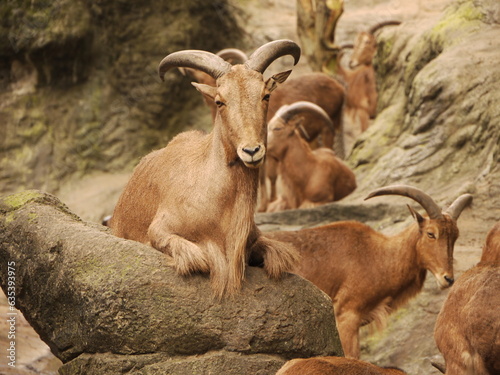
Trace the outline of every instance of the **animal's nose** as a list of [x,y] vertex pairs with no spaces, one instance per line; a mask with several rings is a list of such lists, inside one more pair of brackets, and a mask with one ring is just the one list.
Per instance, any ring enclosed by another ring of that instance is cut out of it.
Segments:
[[444,276],[444,278],[448,283],[450,286],[453,285],[454,281],[454,279],[447,276]]
[[256,154],[261,148],[260,144],[259,146],[253,147],[247,147],[243,148],[243,151],[249,155],[252,156]]

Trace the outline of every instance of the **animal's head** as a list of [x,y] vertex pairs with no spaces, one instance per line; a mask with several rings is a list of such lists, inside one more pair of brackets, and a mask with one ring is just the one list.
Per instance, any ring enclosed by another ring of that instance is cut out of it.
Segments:
[[294,64],[298,62],[300,55],[300,49],[296,43],[288,40],[278,40],[264,45],[257,49],[244,64],[232,65],[217,55],[204,51],[192,50],[175,52],[164,58],[159,66],[159,74],[162,79],[167,70],[173,67],[188,67],[200,70],[216,79],[216,86],[192,83],[200,92],[214,102],[218,108],[215,120],[214,126],[219,128],[225,143],[226,153],[231,160],[240,159],[246,167],[255,168],[262,164],[266,151],[267,126],[266,119],[269,99],[272,91],[290,75],[291,71],[281,72],[264,81],[263,74],[270,64],[281,56],[290,55],[294,58]]
[[302,114],[309,113],[313,115],[312,119],[320,122],[334,131],[334,126],[328,114],[320,107],[312,102],[304,101],[299,101],[289,105],[283,105],[268,123],[268,155],[280,161],[286,152],[288,139],[293,136],[299,136],[308,141],[312,140],[308,131],[309,126],[305,123]]
[[418,237],[416,245],[418,257],[423,267],[432,273],[435,277],[440,287],[444,289],[452,285],[454,281],[453,260],[454,244],[458,237],[459,233],[456,221],[465,207],[472,201],[472,195],[466,194],[460,196],[443,212],[430,196],[419,189],[405,185],[396,185],[378,189],[370,193],[366,199],[382,195],[400,195],[408,197],[416,201],[424,208],[427,213],[427,218],[421,215],[410,207],[409,208],[418,225]]
[[364,31],[357,34],[354,44],[352,53],[350,58],[349,65],[351,69],[364,65],[368,66],[372,64],[372,61],[377,49],[377,43],[375,33],[380,29],[385,26],[394,25],[398,25],[401,23],[398,21],[384,21],[386,22],[379,23],[373,26],[370,30],[366,32]]

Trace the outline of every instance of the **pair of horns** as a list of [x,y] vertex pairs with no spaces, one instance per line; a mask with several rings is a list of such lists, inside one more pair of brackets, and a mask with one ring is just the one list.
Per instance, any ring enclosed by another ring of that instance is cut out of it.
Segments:
[[443,212],[431,197],[418,188],[406,185],[394,185],[381,188],[371,192],[364,200],[383,195],[398,195],[405,196],[414,200],[422,206],[429,216],[430,219],[443,219],[443,213],[448,214],[452,219],[456,221],[465,207],[467,207],[471,202],[473,198],[471,194],[464,194],[460,196]]
[[[159,76],[163,80],[166,72],[170,69],[176,67],[186,67],[201,70],[216,79],[230,71],[232,65],[219,56],[210,52],[198,50],[184,50],[167,55],[160,63],[158,69]],[[278,40],[267,43],[257,49],[247,60],[244,65],[249,69],[262,73],[266,70],[271,63],[280,57],[287,55],[291,55],[294,59],[294,66],[300,58],[300,47],[294,42],[290,40]]]
[[288,122],[293,116],[306,112],[311,113],[318,115],[325,124],[333,131],[335,131],[334,126],[328,114],[322,108],[315,104],[311,102],[307,101],[298,101],[288,105],[284,105],[277,111],[275,115],[281,118],[284,122]]

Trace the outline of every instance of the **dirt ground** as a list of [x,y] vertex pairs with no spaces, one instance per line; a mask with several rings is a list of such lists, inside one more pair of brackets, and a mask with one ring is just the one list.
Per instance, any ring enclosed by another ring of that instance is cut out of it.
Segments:
[[[433,328],[436,316],[448,292],[439,290],[433,276],[429,275],[422,293],[390,318],[385,331],[372,333],[363,330],[362,339],[362,359],[381,365],[399,366],[411,375],[436,374],[440,373],[431,367],[430,360],[440,356],[433,339]],[[129,177],[128,173],[114,175],[96,174],[68,183],[56,194],[69,208],[83,219],[98,222],[106,215],[111,213],[118,196]],[[402,6],[402,1],[363,0],[358,2],[346,1],[344,15],[338,25],[338,42],[348,42],[354,33],[389,15],[399,16],[404,19],[415,17],[430,17],[439,13],[450,0],[420,0],[407,7]],[[261,42],[281,38],[291,38],[297,40],[295,32],[295,6],[293,1],[285,0],[256,0],[254,1],[234,1],[235,6],[243,6],[249,13],[247,32]],[[0,374],[56,374],[60,363],[19,313],[17,317],[17,367],[13,370],[6,365],[4,355],[0,361]],[[474,210],[474,205],[464,211],[458,222],[461,234],[455,246],[455,278],[478,262],[486,233],[495,224],[494,216],[489,215],[489,221],[479,220],[483,216],[483,212]],[[8,305],[4,296],[0,300],[0,316],[6,317]],[[0,335],[0,346],[4,353],[9,344],[6,335]],[[4,318],[0,320],[0,332],[8,332],[8,322]],[[299,68],[305,70],[309,69],[304,62]]]

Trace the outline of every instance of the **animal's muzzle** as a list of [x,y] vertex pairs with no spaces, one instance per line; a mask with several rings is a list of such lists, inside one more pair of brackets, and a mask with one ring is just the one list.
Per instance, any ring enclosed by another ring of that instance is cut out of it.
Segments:
[[248,148],[243,148],[243,151],[252,157],[256,154],[261,150],[261,146],[259,144],[259,146]]
[[247,167],[251,168],[255,168],[259,167],[262,163],[266,152],[266,147],[262,144],[256,144],[258,145],[247,146],[241,147],[239,150],[238,155],[241,160]]
[[444,278],[446,281],[447,283],[448,281],[449,286],[452,286],[454,282],[454,278],[448,277],[449,276],[444,276]]

